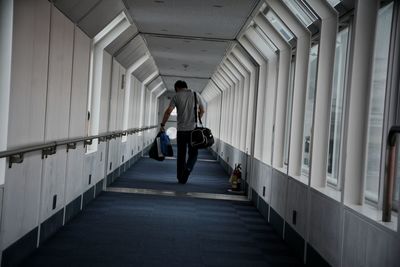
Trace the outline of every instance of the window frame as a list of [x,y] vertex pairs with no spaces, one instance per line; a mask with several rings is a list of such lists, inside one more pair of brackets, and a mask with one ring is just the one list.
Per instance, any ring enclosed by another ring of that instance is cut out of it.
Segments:
[[[377,195],[373,195],[368,192],[366,188],[367,180],[368,162],[369,126],[371,101],[373,85],[373,73],[375,65],[375,49],[374,49],[370,83],[369,98],[369,107],[368,111],[365,141],[364,167],[363,184],[363,202],[374,207],[382,207],[383,197],[383,193],[386,158],[386,140],[390,125],[390,108],[389,99],[393,88],[390,88],[389,78],[390,67],[390,60],[392,48],[393,28],[395,9],[394,1],[382,2],[377,12],[377,24],[379,17],[379,11],[393,3],[391,23],[391,32],[389,35],[389,45],[386,66],[385,88],[383,105],[382,126],[379,166],[378,177],[378,186]],[[379,30],[376,26],[375,33]],[[375,36],[374,43],[376,40],[376,34]]]
[[[343,168],[344,162],[342,155],[343,151],[345,151],[345,139],[346,131],[344,126],[346,125],[346,116],[348,107],[347,103],[349,90],[349,77],[351,53],[351,47],[353,27],[352,20],[350,19],[345,21],[342,21],[338,24],[341,24],[341,28],[338,30],[338,34],[346,29],[348,30],[347,37],[345,64],[344,74],[343,79],[343,93],[342,106],[343,108],[341,116],[341,124],[342,124],[340,133],[341,137],[339,147],[338,164],[337,175],[337,179],[329,177],[328,170],[326,170],[327,174],[326,181],[326,185],[336,190],[341,190],[343,181],[344,172]],[[328,150],[328,157],[329,155],[329,148]],[[332,109],[332,103],[330,107]]]
[[[301,176],[306,177],[308,180],[310,177],[310,167],[311,161],[313,132],[314,122],[313,118],[315,109],[316,93],[317,88],[316,87],[318,72],[318,64],[319,50],[320,46],[319,44],[319,40],[313,40],[309,49],[308,68],[307,81],[306,98],[304,112],[303,130],[301,142],[302,142],[302,146],[301,167],[301,171],[300,169]],[[305,130],[306,116],[307,106],[309,103],[308,97],[309,93],[310,81],[310,60],[312,49],[317,46],[316,52],[317,50],[316,65],[315,73],[314,88],[314,98],[312,101],[313,108],[312,106],[311,127],[309,145],[309,159],[308,168],[304,168],[305,164],[304,165],[305,143],[305,134],[304,136]]]

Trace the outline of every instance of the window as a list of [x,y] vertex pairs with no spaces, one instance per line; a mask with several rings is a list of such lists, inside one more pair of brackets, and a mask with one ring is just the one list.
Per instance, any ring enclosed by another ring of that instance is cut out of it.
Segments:
[[167,129],[166,133],[169,137],[172,140],[176,139],[177,135],[177,129],[175,127],[171,127]]
[[303,146],[302,169],[302,174],[308,176],[309,172],[310,163],[311,143],[312,128],[313,116],[314,105],[315,99],[315,92],[317,71],[318,49],[318,45],[313,45],[310,50],[308,71],[307,88],[307,97],[306,101],[304,122],[303,137]]
[[271,10],[266,9],[267,13],[266,11],[265,16],[272,25],[282,36],[286,41],[289,41],[293,39],[294,37],[293,33],[289,30],[286,26],[275,13]]
[[[393,205],[393,209],[398,210],[400,199],[400,150],[398,145],[397,148],[397,157],[396,161],[397,165],[396,174],[396,178],[394,188]],[[399,140],[396,141],[399,143]]]
[[267,44],[275,53],[278,49],[275,45],[268,37],[265,33],[259,26],[255,26],[255,30]]
[[301,22],[305,27],[307,27],[317,20],[317,16],[316,15],[308,6],[303,0],[295,0],[297,1],[289,0],[283,0],[283,1],[286,5],[292,12]]
[[288,91],[286,107],[285,129],[284,150],[284,165],[287,167],[289,160],[289,149],[290,135],[290,131],[292,115],[293,93],[294,86],[295,68],[295,58],[293,57],[291,61],[289,73],[289,78]]
[[331,102],[330,126],[330,130],[328,147],[327,178],[328,184],[338,186],[339,172],[340,146],[341,148],[343,110],[345,101],[344,100],[346,68],[349,29],[345,28],[338,33],[336,43],[334,67]]
[[375,41],[375,45],[371,85],[369,110],[368,119],[367,144],[366,157],[365,194],[365,199],[370,202],[374,203],[378,202],[380,179],[380,169],[382,145],[383,125],[385,103],[386,83],[387,74],[389,49],[393,3],[392,3],[381,8],[378,13]]
[[340,0],[327,0],[328,3],[333,7],[334,7],[340,3],[342,1]]

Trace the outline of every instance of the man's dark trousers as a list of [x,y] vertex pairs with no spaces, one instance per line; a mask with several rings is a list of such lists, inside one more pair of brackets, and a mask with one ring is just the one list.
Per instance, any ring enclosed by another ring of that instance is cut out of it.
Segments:
[[[192,171],[197,159],[198,154],[198,150],[190,146],[190,137],[191,131],[177,131],[177,150],[178,148],[177,157],[177,178],[180,183],[185,184],[191,171]],[[186,162],[186,158],[187,148],[188,150],[188,158]]]

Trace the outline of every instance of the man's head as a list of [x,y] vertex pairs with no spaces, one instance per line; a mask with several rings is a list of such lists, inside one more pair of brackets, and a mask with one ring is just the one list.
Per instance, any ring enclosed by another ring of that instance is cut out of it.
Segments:
[[176,81],[174,87],[176,92],[177,92],[183,89],[187,89],[187,85],[185,81],[181,80],[177,80],[179,81]]

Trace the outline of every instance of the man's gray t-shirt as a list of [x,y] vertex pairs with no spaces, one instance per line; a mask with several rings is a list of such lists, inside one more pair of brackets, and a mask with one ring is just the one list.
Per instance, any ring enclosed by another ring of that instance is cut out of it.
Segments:
[[[194,107],[195,103],[194,98],[194,94],[192,90],[186,89],[176,93],[171,100],[170,105],[172,107],[176,107],[177,111],[177,131],[191,131],[196,127],[194,111]],[[200,95],[196,93],[198,105],[204,109],[204,101]]]

